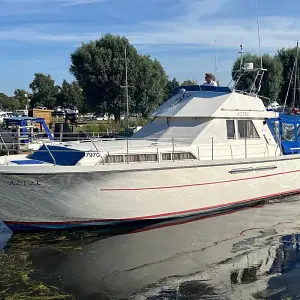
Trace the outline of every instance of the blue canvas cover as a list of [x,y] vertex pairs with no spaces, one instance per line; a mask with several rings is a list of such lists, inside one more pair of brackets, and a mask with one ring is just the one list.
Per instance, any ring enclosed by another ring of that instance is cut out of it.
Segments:
[[272,118],[267,120],[267,123],[274,137],[278,144],[281,144],[282,150],[285,155],[291,154],[295,154],[300,153],[300,115],[288,115],[283,113],[279,113],[279,118]]

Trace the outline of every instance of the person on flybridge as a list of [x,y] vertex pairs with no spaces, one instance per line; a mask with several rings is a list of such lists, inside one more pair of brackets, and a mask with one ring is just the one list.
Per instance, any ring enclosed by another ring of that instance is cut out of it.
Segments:
[[217,83],[215,81],[215,77],[210,73],[205,73],[205,82],[202,84],[205,86],[209,85],[212,86],[217,86]]

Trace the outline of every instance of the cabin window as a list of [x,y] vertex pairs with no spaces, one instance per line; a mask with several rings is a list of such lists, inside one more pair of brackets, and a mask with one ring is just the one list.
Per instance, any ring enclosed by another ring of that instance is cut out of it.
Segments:
[[[153,161],[157,161],[157,154],[132,154],[128,155],[128,161],[130,162],[134,162]],[[127,162],[127,155],[107,155],[104,160],[106,164],[107,163],[118,163]]]
[[235,139],[236,137],[235,131],[235,127],[234,120],[226,120],[227,135],[227,139]]
[[182,152],[178,153],[162,153],[162,160],[183,160],[196,159],[195,156],[191,153],[185,152]]
[[259,136],[255,127],[252,121],[253,120],[238,120],[238,137],[241,138],[259,138]]
[[139,160],[142,161],[157,161],[157,154],[139,154]]
[[124,156],[122,155],[107,155],[104,159],[105,163],[120,163],[124,162]]
[[[158,160],[158,156],[155,152],[155,154],[129,154],[128,157],[128,161],[131,162],[144,162],[148,161],[157,162]],[[182,152],[178,153],[162,153],[162,160],[181,160],[196,159],[194,155],[191,153],[185,152]],[[127,162],[127,155],[125,154],[123,155],[109,155],[105,156],[104,161],[106,163],[122,163]]]
[[182,160],[191,159],[195,159],[194,155],[191,153],[174,153],[173,155],[173,159],[176,160]]
[[294,131],[294,125],[292,124],[282,123],[282,139],[288,141],[293,141],[295,140]]
[[162,153],[162,160],[172,160],[171,153]]

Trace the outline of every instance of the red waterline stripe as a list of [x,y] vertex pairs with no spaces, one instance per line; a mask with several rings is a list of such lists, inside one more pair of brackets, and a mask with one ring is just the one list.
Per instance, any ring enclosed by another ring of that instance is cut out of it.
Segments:
[[[248,210],[255,208],[260,208],[264,206],[265,205],[257,204],[256,206],[250,207],[246,207],[242,208],[234,209],[231,211],[229,211],[212,215],[206,216],[195,216],[191,219],[181,221],[179,220],[170,222],[170,221],[166,224],[162,224],[151,226],[144,228],[131,231],[127,234],[133,234],[141,232],[154,230],[173,226],[180,225],[193,222],[207,219],[214,218],[218,216],[223,216],[231,214],[234,214],[241,211]],[[166,221],[162,221],[164,222],[168,221],[167,220],[167,218]]]
[[34,225],[56,225],[63,224],[61,225],[76,224],[87,224],[103,222],[115,222],[134,221],[152,219],[163,217],[181,215],[185,215],[185,214],[220,208],[237,204],[240,204],[248,202],[252,202],[258,200],[262,200],[275,197],[287,195],[292,194],[300,193],[300,189],[296,189],[285,192],[271,194],[259,197],[238,201],[207,207],[175,212],[147,216],[130,218],[120,219],[109,219],[91,220],[73,221],[69,221],[63,222],[65,221],[51,222],[38,222],[16,221],[2,221],[7,224]]
[[217,184],[221,184],[234,182],[250,180],[261,178],[264,178],[276,176],[300,172],[300,170],[296,170],[292,171],[284,172],[279,173],[263,175],[262,176],[250,177],[236,179],[219,181],[213,182],[208,182],[192,184],[181,185],[167,186],[152,187],[136,188],[109,188],[99,189],[102,191],[130,191],[151,190],[171,189],[176,188],[184,188],[188,187],[201,186]]

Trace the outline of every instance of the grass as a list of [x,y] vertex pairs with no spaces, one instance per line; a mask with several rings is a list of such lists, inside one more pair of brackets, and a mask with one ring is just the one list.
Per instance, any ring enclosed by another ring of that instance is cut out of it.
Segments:
[[[88,124],[80,125],[82,126],[77,127],[77,131],[92,132],[97,133],[116,132],[120,132],[124,131],[127,127],[127,123],[126,121],[122,121],[119,123],[117,123],[113,121],[101,121],[103,122],[96,123],[92,122]],[[136,118],[138,119],[130,120],[129,123],[129,127],[131,127],[144,126],[148,121],[147,119],[141,118]]]
[[[100,231],[91,231],[79,230],[77,231],[48,232],[42,233],[18,234],[13,235],[8,242],[5,249],[0,254],[0,300],[76,300],[75,296],[68,293],[63,289],[64,284],[59,277],[52,273],[43,274],[40,269],[36,269],[33,260],[32,252],[38,249],[44,249],[58,251],[64,254],[74,251],[82,250],[83,246],[111,235]],[[47,260],[47,255],[44,259]]]
[[0,268],[1,272],[0,279],[0,299],[11,300],[32,300],[36,299],[43,300],[73,300],[75,297],[54,286],[48,285],[33,278],[34,271],[34,267],[30,258],[30,254],[33,248],[38,247],[39,238],[33,236],[33,238],[30,242],[25,238],[24,240],[21,238],[14,241],[13,247],[9,247],[1,253],[0,251]]

